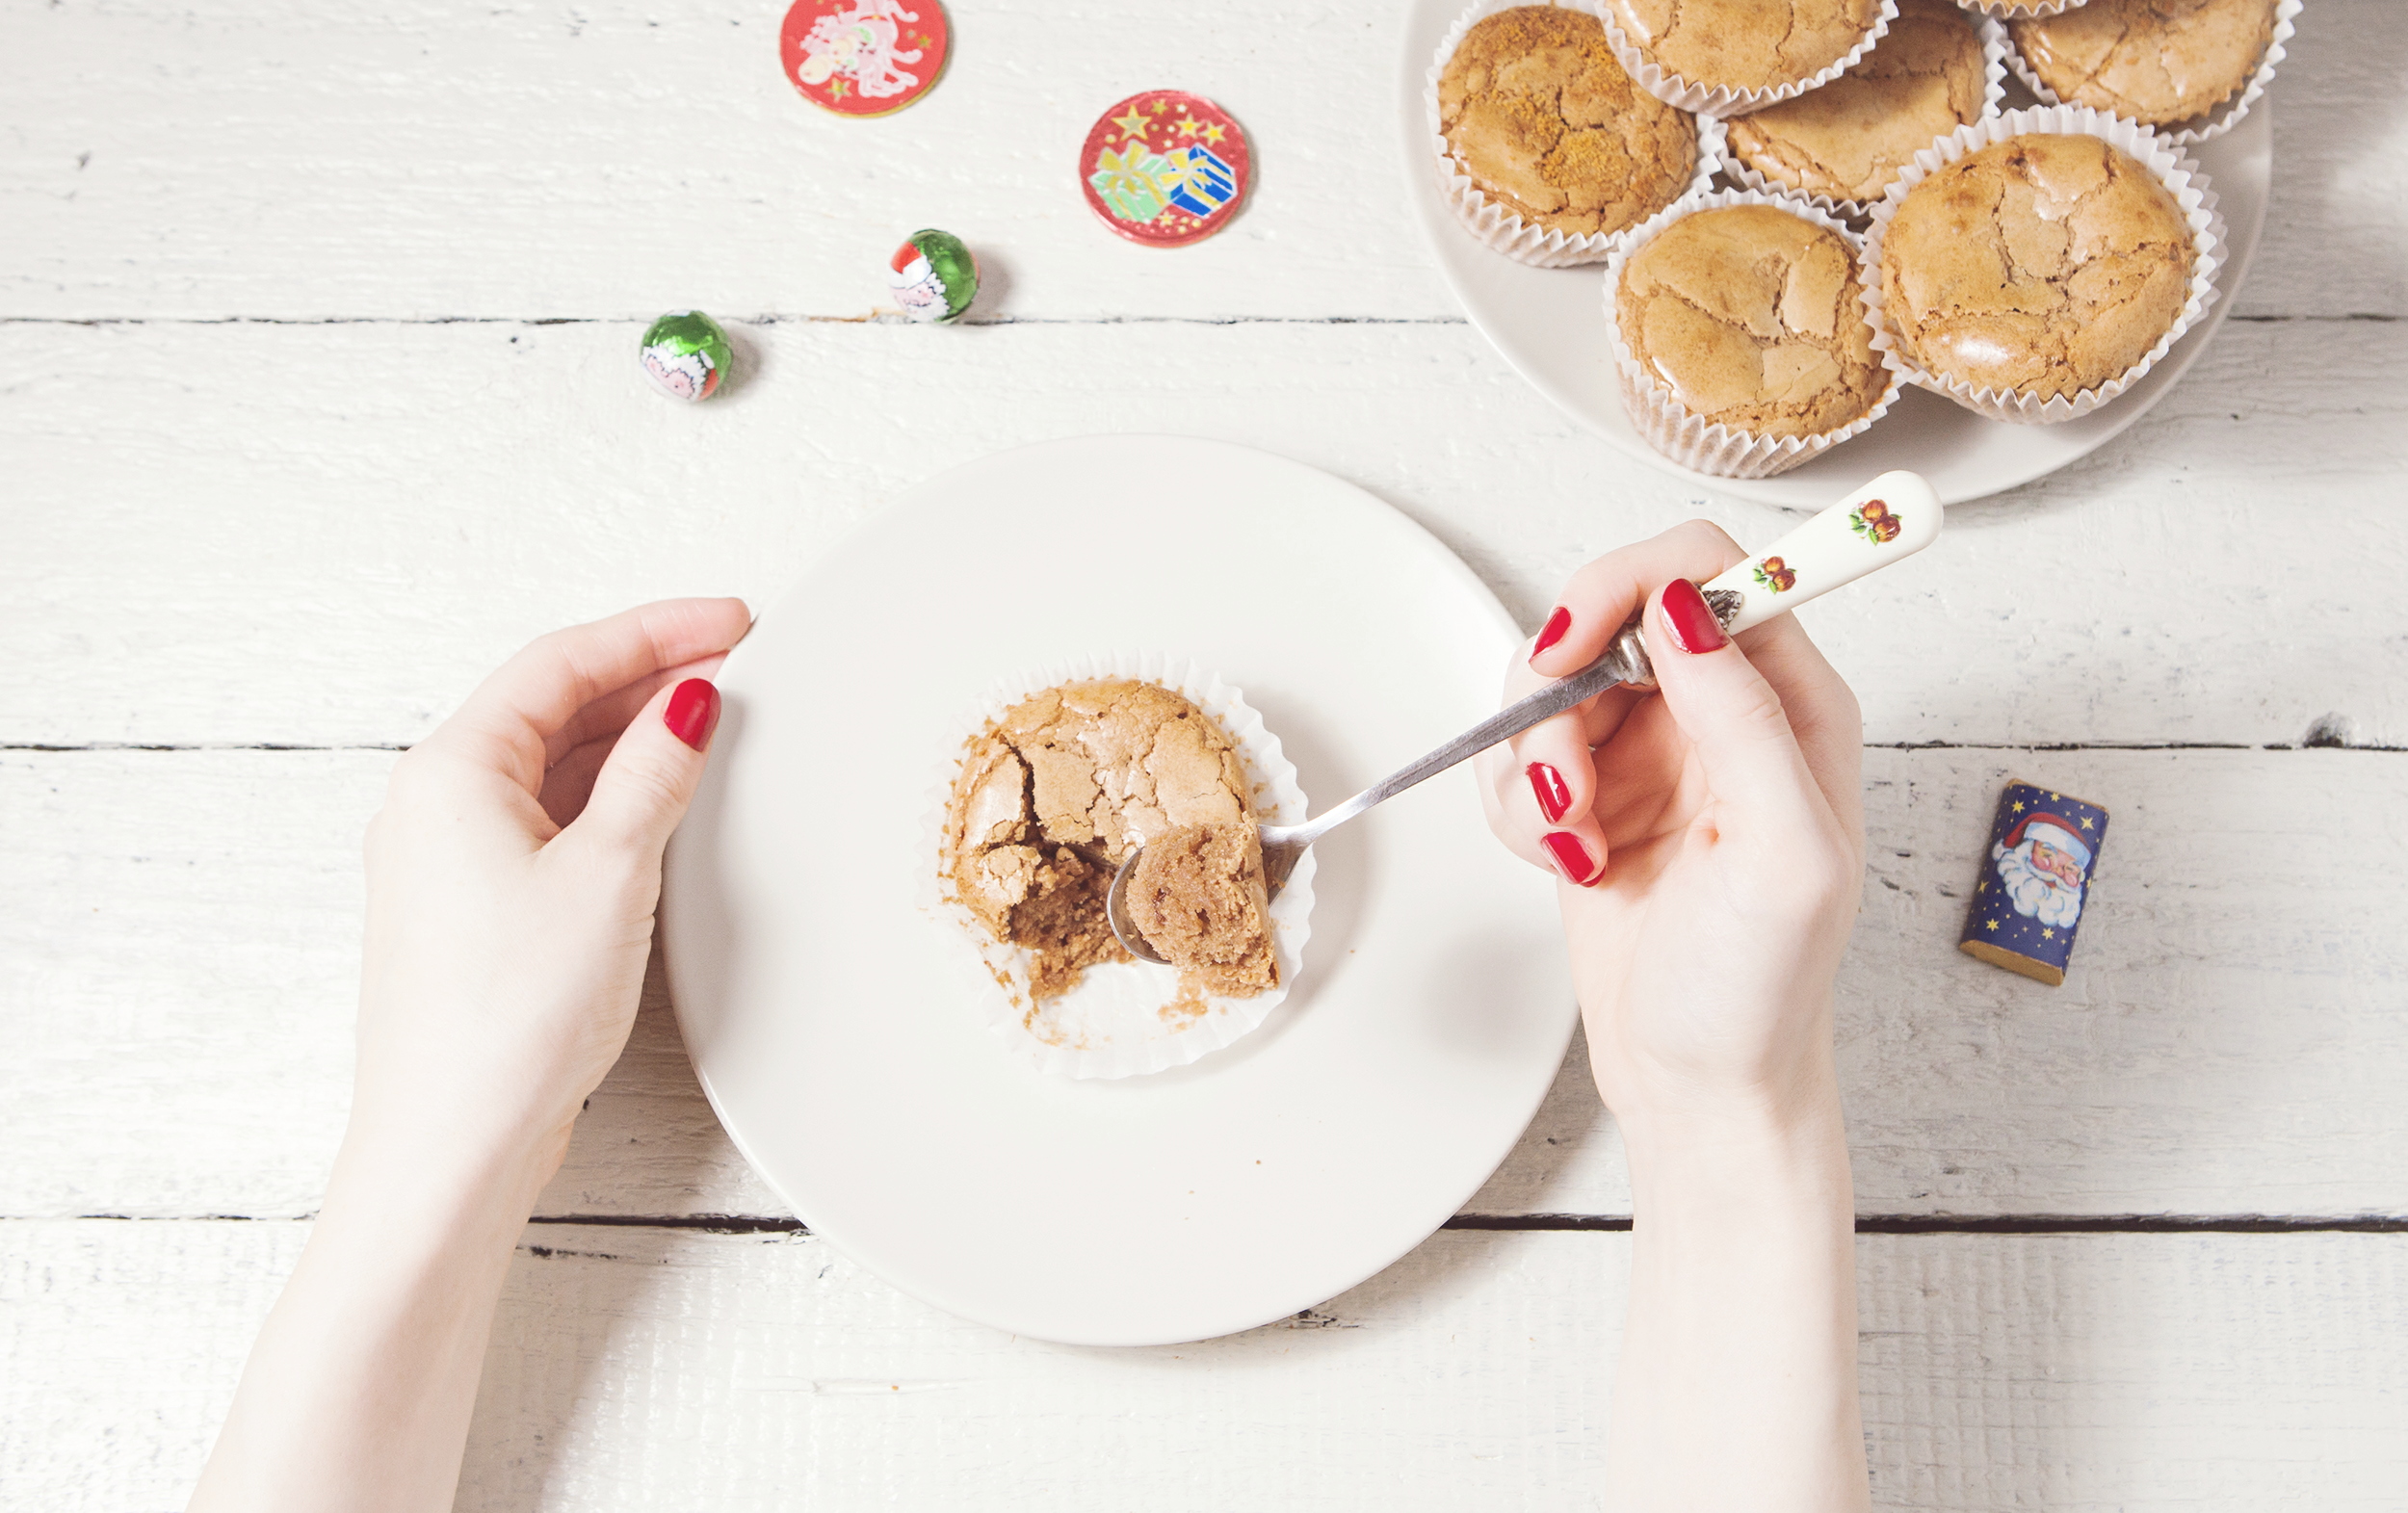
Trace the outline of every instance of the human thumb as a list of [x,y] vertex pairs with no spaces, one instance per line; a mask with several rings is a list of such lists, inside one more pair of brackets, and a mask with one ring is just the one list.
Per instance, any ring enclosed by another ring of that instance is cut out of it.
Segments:
[[706,754],[720,713],[720,697],[713,682],[690,677],[655,695],[627,726],[597,774],[585,809],[567,829],[594,846],[628,848],[657,858],[691,802],[706,764]]
[[1715,798],[1770,827],[1811,812],[1819,802],[1819,791],[1784,711],[1779,694],[1726,634],[1695,584],[1677,578],[1657,594],[1646,612],[1645,638],[1662,694],[1676,724],[1692,744]]

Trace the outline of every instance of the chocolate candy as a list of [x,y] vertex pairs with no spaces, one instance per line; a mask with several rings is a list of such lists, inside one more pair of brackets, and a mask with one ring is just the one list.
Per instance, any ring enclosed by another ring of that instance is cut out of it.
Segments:
[[1082,149],[1079,172],[1089,208],[1116,234],[1148,246],[1180,247],[1209,237],[1234,219],[1250,186],[1250,152],[1243,132],[1230,116],[1207,98],[1182,91],[1147,91],[1117,103],[1094,123]]
[[967,312],[977,296],[980,277],[975,256],[959,238],[933,228],[915,232],[892,254],[888,278],[890,289],[906,315],[917,322],[951,324]]
[[641,339],[641,359],[645,373],[660,391],[689,402],[707,399],[718,390],[732,368],[732,351],[724,330],[710,317],[696,309],[665,314],[650,325]]
[[2019,781],[2011,781],[2001,796],[1985,861],[1959,947],[1965,953],[2055,986],[2062,983],[2107,822],[2106,809]]
[[859,117],[888,115],[911,105],[935,86],[951,49],[948,17],[940,0],[796,0],[783,21],[780,38],[781,63],[790,81],[806,99],[835,114]]

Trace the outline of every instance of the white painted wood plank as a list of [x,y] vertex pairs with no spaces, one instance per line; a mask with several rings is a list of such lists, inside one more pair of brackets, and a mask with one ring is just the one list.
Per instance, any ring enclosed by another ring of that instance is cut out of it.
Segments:
[[[1871,881],[1838,995],[1861,1211],[1913,1213],[2408,1213],[2407,938],[2397,928],[2396,863],[2408,837],[2408,763],[2391,752],[1869,751]],[[345,1110],[355,971],[356,843],[391,758],[379,752],[1,753],[0,1010],[13,1051],[0,1070],[0,1214],[301,1214],[312,1212]],[[780,1213],[781,1206],[736,1157],[700,1096],[656,985],[628,1056],[600,1091],[541,1210],[551,1213]],[[1974,961],[1953,950],[1998,789],[2010,773],[2105,803],[2115,817],[2071,980],[2054,991]],[[1503,1170],[1468,1207],[1479,1213],[1629,1212],[1614,1132],[1576,1063]]]
[[[13,7],[0,71],[0,314],[71,317],[644,317],[694,303],[727,314],[857,315],[880,300],[882,258],[914,226],[944,224],[979,247],[1000,286],[992,313],[1023,317],[1454,317],[1407,208],[1396,120],[1400,29],[1392,7],[1298,8],[1238,0],[1201,26],[1173,7],[1051,7],[1014,0],[964,8],[949,75],[924,102],[884,121],[837,120],[803,103],[779,73],[774,48],[782,5],[684,0],[510,7],[434,0],[362,8],[255,0]],[[2287,314],[2408,314],[2401,163],[2408,126],[2395,102],[2408,13],[2385,0],[2318,0],[2274,90],[2280,190],[2246,310]],[[1170,254],[1125,244],[1095,223],[1079,195],[1074,158],[1090,123],[1111,101],[1155,85],[1196,89],[1228,106],[1250,131],[1262,175],[1243,219],[1210,243]]]
[[[758,377],[742,390],[695,408],[662,401],[639,379],[632,326],[17,326],[0,354],[0,454],[7,456],[12,592],[0,598],[0,743],[396,743],[415,740],[498,660],[537,632],[662,594],[709,590],[771,601],[803,563],[907,484],[1007,447],[1099,430],[1169,430],[1264,446],[1358,482],[1432,529],[1534,626],[1566,575],[1592,556],[1699,512],[1761,545],[1794,522],[1789,512],[1710,497],[1572,429],[1463,326],[1010,326],[962,330],[784,324],[746,330]],[[2298,742],[2319,717],[2340,715],[2359,740],[2408,745],[2408,646],[2379,585],[2408,578],[2388,439],[2408,425],[2408,324],[2236,324],[2165,404],[2081,468],[1957,512],[1933,552],[1805,613],[1865,702],[1871,741],[1994,743]]]
[[[900,1295],[814,1239],[539,1226],[510,1276],[458,1501],[462,1510],[852,1508],[1592,1508],[1606,1472],[1601,1446],[1627,1273],[1627,1235],[1450,1233],[1305,1319],[1199,1345],[1118,1352],[1047,1346],[956,1321]],[[2408,1476],[2408,1240],[2397,1236],[1870,1237],[1860,1240],[1864,1389],[1876,1501],[1915,1509],[2392,1509]],[[249,1339],[303,1238],[301,1224],[67,1223],[0,1225],[0,1363],[16,1407],[0,1456],[9,1503],[57,1513],[179,1505],[228,1398]]]

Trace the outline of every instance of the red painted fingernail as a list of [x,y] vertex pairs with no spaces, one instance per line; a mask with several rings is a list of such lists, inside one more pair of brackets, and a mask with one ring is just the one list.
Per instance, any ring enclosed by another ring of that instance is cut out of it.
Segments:
[[1528,765],[1526,771],[1540,808],[1550,823],[1559,822],[1570,806],[1571,796],[1568,787],[1560,773],[1548,763],[1534,762]]
[[1661,594],[1661,602],[1665,621],[1679,649],[1687,654],[1699,654],[1718,650],[1727,644],[1728,638],[1695,584],[1688,580],[1676,579],[1665,586]]
[[1551,831],[1542,837],[1542,842],[1554,858],[1558,869],[1567,879],[1580,886],[1587,886],[1596,881],[1602,871],[1591,859],[1586,848],[1576,835],[1565,831]]
[[1532,658],[1544,653],[1563,639],[1571,626],[1571,616],[1567,609],[1558,606],[1552,612],[1537,638],[1531,653]]
[[695,678],[684,681],[674,690],[664,711],[664,720],[670,732],[696,752],[706,750],[721,711],[720,694],[714,684],[706,679]]

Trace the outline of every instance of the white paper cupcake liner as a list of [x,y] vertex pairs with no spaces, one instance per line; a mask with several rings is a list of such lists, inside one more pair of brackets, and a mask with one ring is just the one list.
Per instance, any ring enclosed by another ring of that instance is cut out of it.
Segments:
[[1746,89],[1692,83],[1664,69],[1624,35],[1610,11],[1603,14],[1609,40],[1625,68],[1641,88],[1667,103],[1715,117],[1739,115],[1801,94],[1831,81],[1860,61],[1874,46],[1897,14],[1897,0],[1882,0],[1874,20],[1857,45],[1826,67],[1808,78],[1777,86]]
[[[1793,187],[1766,175],[1747,163],[1737,148],[1726,143],[1723,173],[1745,188],[1800,200],[1859,226],[1869,215],[1871,206],[1879,196],[1862,200],[1836,197]],[[1980,39],[1984,71],[1984,99],[1976,119],[1986,119],[1999,114],[2004,94],[2004,85],[2012,45],[2002,24],[1985,16],[1971,16]]]
[[1999,20],[2050,15],[2079,8],[2089,0],[1954,0],[1961,9]]
[[[1426,78],[1426,119],[1441,192],[1459,222],[1485,247],[1529,266],[1555,268],[1601,262],[1631,234],[1628,229],[1612,233],[1572,234],[1536,225],[1483,193],[1453,153],[1441,128],[1438,83],[1443,70],[1472,26],[1493,14],[1528,6],[1554,5],[1606,20],[1596,0],[1476,0],[1441,39]],[[1705,191],[1724,162],[1724,133],[1720,121],[1700,116],[1695,121],[1697,163],[1688,184],[1675,199]]]
[[[2015,111],[1963,128],[1920,154],[1874,207],[1865,240],[1863,297],[1873,330],[1872,344],[1885,362],[1905,380],[1939,393],[1984,416],[2020,423],[2053,424],[2078,418],[2117,398],[2152,369],[2217,299],[2216,279],[2229,250],[2212,185],[2195,162],[2140,125],[2088,108],[2058,105]],[[2152,170],[2174,196],[2192,235],[2193,252],[2188,299],[2170,327],[2141,358],[2123,374],[2092,389],[2044,398],[1971,384],[1927,372],[1898,351],[1885,313],[1881,268],[1882,247],[1888,224],[1909,192],[1930,174],[1981,147],[2023,134],[2081,134],[2101,139]]]
[[1760,480],[1785,472],[1863,432],[1890,409],[1901,389],[1898,373],[1888,370],[1888,384],[1871,408],[1845,427],[1805,437],[1765,435],[1706,421],[1687,409],[1648,376],[1622,337],[1615,305],[1623,271],[1632,256],[1673,223],[1698,212],[1734,205],[1767,204],[1837,233],[1858,256],[1860,283],[1868,272],[1859,237],[1838,218],[1797,196],[1756,190],[1723,190],[1683,200],[1645,222],[1608,262],[1605,274],[1605,315],[1625,410],[1636,430],[1656,450],[1686,468],[1718,477]]
[[[2239,122],[2269,84],[2286,53],[2286,42],[2295,35],[2295,19],[2302,8],[2302,0],[2279,0],[2269,38],[2254,71],[2242,89],[2211,111],[2185,121],[2150,128],[2158,136],[2175,146],[2187,146],[2221,135]],[[2018,79],[2044,104],[2054,106],[2064,102],[2035,75],[2010,39],[2008,63]]]
[[971,1013],[1018,1053],[1047,1072],[1077,1079],[1118,1079],[1189,1064],[1236,1041],[1264,1023],[1296,981],[1308,934],[1317,858],[1306,850],[1269,908],[1279,984],[1251,998],[1206,997],[1200,1012],[1170,1008],[1181,1001],[1179,970],[1140,960],[1088,967],[1075,988],[1038,1004],[1029,990],[1032,952],[993,940],[940,874],[950,799],[966,743],[1021,699],[1065,683],[1122,678],[1147,682],[1179,691],[1210,716],[1240,754],[1255,813],[1262,822],[1291,824],[1307,819],[1306,799],[1278,741],[1237,689],[1192,662],[1153,653],[1118,652],[1072,659],[997,680],[959,726],[963,745],[947,754],[923,819],[921,853],[927,863],[920,904],[956,927],[965,952],[963,990],[977,1001]]

